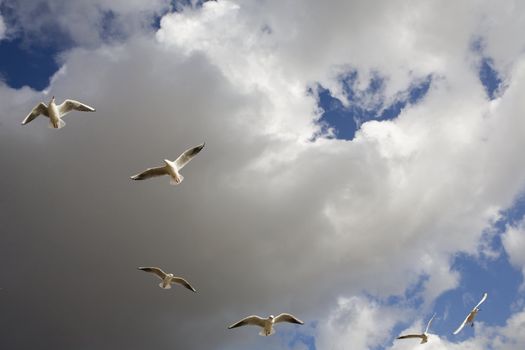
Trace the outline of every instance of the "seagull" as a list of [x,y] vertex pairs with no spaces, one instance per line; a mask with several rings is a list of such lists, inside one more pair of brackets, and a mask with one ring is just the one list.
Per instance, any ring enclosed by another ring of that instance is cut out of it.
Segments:
[[230,329],[246,325],[255,325],[263,328],[259,334],[259,335],[263,336],[267,336],[271,335],[276,332],[273,327],[274,323],[285,322],[300,324],[304,324],[304,322],[298,319],[292,315],[287,313],[282,313],[276,317],[272,315],[265,319],[255,315],[249,316],[228,327]]
[[60,105],[56,105],[55,100],[54,95],[47,106],[41,101],[28,115],[22,122],[21,125],[26,125],[40,115],[44,115],[50,119],[50,128],[60,129],[65,126],[65,122],[61,118],[73,110],[83,111],[88,112],[95,112],[95,109],[87,105],[82,103],[75,100],[67,99]]
[[464,327],[466,324],[470,324],[472,328],[474,325],[474,319],[477,314],[481,309],[479,309],[479,307],[487,298],[488,295],[485,291],[482,298],[479,302],[472,310],[467,316],[466,318],[460,326],[452,333],[455,335],[459,333]]
[[141,173],[131,176],[131,180],[143,180],[151,178],[165,175],[169,175],[171,179],[170,183],[173,185],[177,185],[181,183],[184,178],[179,171],[189,162],[201,151],[205,144],[203,143],[195,147],[189,149],[185,151],[173,162],[165,158],[164,161],[165,165],[160,167],[153,168],[149,168]]
[[138,267],[138,269],[143,271],[152,273],[158,276],[162,281],[159,286],[164,289],[171,289],[171,284],[177,283],[194,292],[197,290],[191,286],[184,278],[174,276],[173,274],[164,272],[163,270],[157,267]]
[[435,316],[435,313],[429,321],[424,332],[421,334],[412,334],[400,336],[395,339],[419,338],[421,338],[421,344],[427,343],[429,334],[428,333],[429,328]]

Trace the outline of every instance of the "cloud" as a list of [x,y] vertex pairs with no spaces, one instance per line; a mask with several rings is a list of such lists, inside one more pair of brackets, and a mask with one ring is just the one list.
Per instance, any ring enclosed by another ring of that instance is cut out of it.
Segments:
[[[500,327],[491,327],[479,322],[476,323],[475,330],[475,336],[466,340],[455,342],[446,339],[431,333],[429,341],[424,347],[433,350],[475,350],[492,349],[497,350],[520,349],[525,345],[525,337],[523,333],[523,328],[525,325],[525,311],[522,310],[512,315],[507,321],[505,325]],[[393,350],[402,349],[416,349],[420,346],[418,341],[413,341],[407,340],[402,342],[398,340],[393,346],[387,349]]]
[[338,299],[337,307],[329,315],[327,319],[323,319],[319,322],[318,333],[316,339],[316,348],[321,349],[330,349],[334,350],[345,349],[351,344],[352,348],[359,349],[372,349],[385,346],[391,342],[390,334],[394,325],[407,316],[408,311],[395,307],[383,306],[364,297],[351,297]]
[[510,263],[517,268],[521,270],[525,278],[525,220],[523,220],[514,225],[508,225],[505,232],[502,237],[502,242],[506,252],[509,256]]
[[133,0],[129,1],[119,0],[112,0],[108,1],[98,0],[87,1],[77,0],[70,1],[66,0],[53,1],[41,0],[34,1],[30,0],[16,1],[6,0],[0,1],[14,26],[12,30],[13,34],[22,37],[26,43],[37,46],[51,45],[63,48],[78,46],[95,47],[104,42],[125,38],[133,34],[150,31],[155,18],[169,9],[169,0],[157,0],[147,1]]
[[[525,142],[522,119],[525,62],[521,56],[506,59],[513,64],[506,76],[508,87],[503,96],[489,102],[471,62],[470,44],[488,5],[465,2],[448,7],[436,2],[397,6],[389,2],[302,2],[218,1],[164,16],[155,36],[147,30],[134,32],[121,42],[100,44],[100,32],[90,27],[98,18],[97,2],[86,4],[88,21],[73,29],[66,4],[63,29],[84,46],[63,54],[63,68],[44,94],[0,86],[1,115],[0,148],[17,151],[1,153],[0,160],[6,169],[1,215],[7,243],[0,246],[0,255],[15,268],[4,276],[13,292],[6,305],[11,325],[7,325],[8,343],[28,348],[37,337],[22,337],[15,326],[25,321],[24,333],[45,334],[46,346],[78,348],[84,342],[101,349],[163,347],[175,340],[180,348],[246,348],[255,342],[251,328],[228,331],[225,326],[248,314],[291,312],[310,323],[319,320],[318,349],[355,340],[357,350],[388,343],[388,335],[406,310],[372,301],[402,295],[426,276],[421,294],[427,307],[445,290],[456,287],[459,277],[449,264],[457,252],[479,253],[482,234],[525,186],[525,170],[520,164]],[[365,122],[353,141],[319,139],[310,143],[320,114],[315,97],[306,91],[317,82],[342,92],[338,76],[351,67],[366,76],[378,71],[386,77],[386,100],[422,76],[436,76],[422,102],[404,109],[396,120]],[[98,108],[95,114],[70,114],[65,130],[48,130],[43,117],[22,128],[19,123],[36,102],[52,95],[75,98]],[[171,188],[164,179],[132,184],[128,176],[206,140],[206,149],[183,170],[184,185]],[[181,289],[163,293],[148,276],[137,274],[135,266],[155,264],[187,277],[200,292],[190,296]],[[263,347],[282,347],[296,332],[277,329],[283,338],[273,337]],[[21,303],[37,312],[29,323],[18,311]],[[146,8],[146,15],[132,11],[140,23],[158,8]],[[37,23],[23,30],[40,32],[46,25]],[[32,11],[17,8],[21,19]],[[110,8],[126,16],[115,1]],[[38,284],[38,297],[31,294]]]
[[0,14],[0,40],[4,39],[6,35],[6,26],[4,22],[3,18]]

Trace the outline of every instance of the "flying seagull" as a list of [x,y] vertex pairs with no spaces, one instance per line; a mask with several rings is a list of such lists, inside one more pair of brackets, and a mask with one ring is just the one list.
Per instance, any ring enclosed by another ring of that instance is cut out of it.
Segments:
[[267,336],[271,335],[276,332],[273,327],[274,323],[285,322],[300,324],[304,324],[304,322],[298,319],[292,315],[287,313],[282,313],[276,317],[272,315],[265,319],[255,315],[249,316],[228,327],[230,329],[246,325],[254,325],[263,328],[259,334],[259,335],[263,336]]
[[195,147],[189,149],[185,151],[173,162],[167,159],[164,160],[165,165],[160,167],[153,168],[149,168],[143,172],[135,175],[131,176],[131,179],[136,180],[143,180],[151,178],[160,176],[169,175],[171,178],[170,184],[174,185],[178,185],[183,181],[184,177],[180,174],[180,170],[189,162],[201,151],[205,144],[205,142]]
[[152,273],[159,277],[163,281],[158,285],[164,289],[171,289],[171,284],[177,283],[194,292],[196,292],[195,288],[192,287],[185,279],[181,277],[177,277],[170,273],[166,273],[161,269],[157,267],[138,267],[138,269],[143,271]]
[[421,338],[421,344],[427,343],[429,334],[428,333],[429,328],[435,316],[435,313],[429,321],[424,332],[421,334],[415,334],[403,335],[396,338],[397,339],[417,338]]
[[464,327],[466,324],[470,324],[473,328],[474,324],[474,319],[477,314],[480,310],[479,307],[487,298],[488,294],[484,293],[482,298],[479,302],[472,310],[467,316],[466,318],[460,326],[453,333],[454,335],[459,333]]
[[88,112],[95,112],[95,109],[87,105],[82,103],[75,100],[67,99],[60,105],[56,105],[54,95],[47,106],[41,102],[35,107],[21,123],[23,125],[27,124],[33,120],[40,115],[43,115],[49,118],[50,122],[50,127],[53,128],[59,129],[65,126],[65,122],[61,118],[73,110]]

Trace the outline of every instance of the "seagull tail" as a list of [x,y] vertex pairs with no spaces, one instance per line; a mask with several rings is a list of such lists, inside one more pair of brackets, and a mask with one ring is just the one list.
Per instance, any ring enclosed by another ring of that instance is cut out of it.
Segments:
[[274,330],[273,326],[270,332],[270,333],[267,334],[264,328],[263,328],[259,334],[261,336],[269,336],[275,333],[275,328]]
[[[59,119],[58,126],[56,129],[59,129],[63,128],[66,124],[62,119]],[[51,122],[48,127],[51,128],[55,128],[53,124]]]
[[175,179],[171,178],[170,180],[170,184],[175,186],[180,184],[183,180],[185,178],[181,175],[179,175],[179,179],[178,183]]
[[161,287],[163,289],[171,289],[171,285],[170,284],[164,285],[164,284],[162,281],[160,284],[159,282],[159,287]]

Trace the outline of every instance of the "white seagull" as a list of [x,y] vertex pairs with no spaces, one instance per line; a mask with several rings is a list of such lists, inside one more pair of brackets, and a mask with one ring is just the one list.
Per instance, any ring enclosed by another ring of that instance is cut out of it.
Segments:
[[73,110],[83,111],[88,112],[95,112],[95,109],[87,105],[82,103],[75,100],[67,99],[60,105],[56,105],[55,100],[54,95],[47,106],[42,102],[37,105],[28,115],[21,123],[23,125],[27,124],[33,120],[40,115],[43,115],[49,118],[50,122],[50,127],[53,128],[60,129],[65,126],[65,122],[61,118]]
[[429,334],[428,333],[429,328],[435,316],[435,313],[429,321],[424,332],[421,334],[412,334],[400,336],[395,339],[419,338],[421,339],[421,344],[427,343]]
[[254,325],[263,328],[259,334],[259,335],[263,336],[267,336],[271,335],[276,332],[273,327],[274,323],[286,322],[298,324],[304,324],[304,322],[298,319],[292,315],[287,313],[282,313],[276,317],[272,315],[265,319],[255,315],[249,316],[228,327],[230,329],[246,325]]
[[464,327],[466,324],[470,324],[472,328],[474,325],[474,319],[477,314],[480,310],[479,307],[487,298],[488,294],[484,293],[482,298],[479,302],[472,310],[467,316],[466,318],[460,326],[452,333],[455,335],[459,333]]
[[138,267],[138,269],[143,271],[152,273],[158,276],[162,281],[159,286],[164,289],[171,289],[171,284],[177,283],[194,292],[197,290],[191,286],[184,278],[174,276],[173,274],[164,272],[163,270],[157,267]]
[[160,176],[169,175],[171,178],[170,184],[174,185],[178,185],[183,181],[184,177],[180,174],[180,170],[187,164],[201,151],[205,144],[205,142],[195,147],[189,149],[185,151],[173,162],[167,159],[164,159],[165,165],[160,167],[153,168],[149,168],[141,173],[131,176],[131,180],[143,180],[151,178]]

